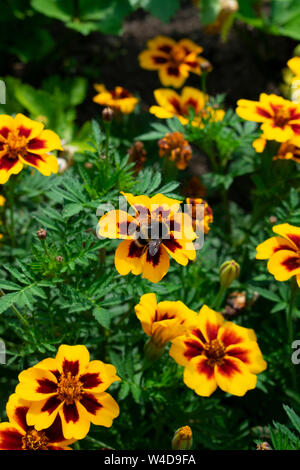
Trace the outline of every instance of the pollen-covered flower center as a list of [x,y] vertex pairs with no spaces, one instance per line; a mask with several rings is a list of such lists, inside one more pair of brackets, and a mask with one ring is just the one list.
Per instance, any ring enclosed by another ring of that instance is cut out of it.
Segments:
[[12,159],[16,159],[20,156],[26,155],[27,151],[27,150],[26,146],[28,142],[27,138],[24,136],[20,136],[17,131],[13,130],[8,135],[7,139],[5,143],[3,143],[3,149],[8,157],[8,158]]
[[275,112],[274,120],[277,127],[283,127],[289,122],[290,118],[290,111],[287,109],[279,107]]
[[170,53],[171,59],[174,64],[174,65],[178,65],[184,61],[186,55],[186,51],[183,47],[179,45],[175,45],[172,49]]
[[222,364],[225,353],[225,348],[222,342],[217,339],[215,339],[206,344],[205,343],[204,350],[205,355],[208,359],[208,363],[211,367],[217,364]]
[[80,399],[82,394],[82,389],[83,385],[78,379],[77,377],[72,376],[70,372],[67,372],[67,374],[61,376],[57,389],[58,397],[61,401],[63,401],[68,405],[72,404],[75,401]]
[[35,429],[28,431],[25,436],[22,437],[22,449],[25,450],[42,450],[46,449],[48,444],[49,440],[43,431],[37,431]]

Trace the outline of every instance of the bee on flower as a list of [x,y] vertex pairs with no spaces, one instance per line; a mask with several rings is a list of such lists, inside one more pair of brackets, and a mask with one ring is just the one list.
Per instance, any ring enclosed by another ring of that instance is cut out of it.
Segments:
[[186,169],[187,165],[189,161],[192,157],[192,150],[189,144],[184,138],[183,134],[179,132],[174,132],[166,135],[158,141],[159,151],[159,156],[168,158],[171,161],[173,161],[178,169],[182,170]]
[[157,303],[156,296],[154,293],[149,293],[142,296],[138,305],[135,306],[136,317],[140,320],[143,330],[149,337],[148,343],[146,343],[145,352],[148,359],[157,359],[163,354],[166,344],[173,339],[186,333],[195,320],[197,314],[184,305],[181,301],[164,301]]
[[243,396],[247,391],[256,388],[257,375],[266,369],[267,365],[263,358],[257,343],[255,332],[251,329],[245,328],[224,320],[222,315],[205,305],[201,308],[194,325],[189,334],[174,339],[169,352],[170,356],[180,365],[184,366],[184,383],[196,393],[201,396],[210,396],[218,387],[232,395]]
[[211,64],[205,59],[199,55],[204,49],[189,39],[182,39],[178,42],[168,37],[162,36],[158,36],[147,42],[147,49],[139,54],[139,62],[141,67],[148,70],[157,70],[159,75],[160,82],[165,86],[172,86],[179,89],[184,83],[188,77],[189,73],[192,72],[198,75],[202,74],[201,65],[203,62],[208,63],[208,71],[212,70]]
[[264,140],[274,140],[278,142],[284,142],[300,135],[300,104],[292,102],[274,94],[268,95],[263,92],[260,96],[259,101],[254,101],[242,99],[237,102],[236,114],[246,120],[253,121],[261,123],[261,130],[264,132],[257,142],[256,141],[253,146],[257,145],[259,149],[264,148]]
[[196,259],[196,253],[193,242],[197,235],[193,231],[191,218],[180,211],[180,201],[158,194],[151,198],[143,195],[137,196],[121,192],[135,212],[133,216],[122,210],[111,210],[99,220],[97,232],[100,237],[123,240],[119,245],[115,254],[115,266],[120,275],[126,275],[131,272],[135,275],[139,275],[156,284],[165,276],[169,269],[169,256],[183,266],[187,265],[189,261]]
[[30,401],[24,400],[18,397],[16,393],[10,396],[6,409],[9,422],[0,422],[0,450],[72,450],[69,445],[75,442],[75,439],[65,439],[62,430],[62,424],[59,415],[57,415],[52,425],[44,430],[37,431],[34,427],[27,424],[27,414],[31,405]]
[[158,106],[156,105],[150,107],[149,111],[157,117],[163,119],[167,119],[176,116],[184,126],[190,122],[190,109],[193,113],[193,117],[191,122],[193,126],[203,128],[205,120],[214,122],[222,120],[225,114],[224,110],[219,109],[215,109],[207,105],[208,100],[208,96],[203,93],[199,90],[191,87],[184,87],[180,95],[172,89],[158,89],[153,92]]
[[257,246],[256,250],[257,252],[256,259],[269,259],[267,266],[270,273],[279,281],[285,281],[289,279],[293,276],[296,276],[297,283],[300,288],[300,228],[286,223],[273,226],[272,229],[277,236],[272,237]]
[[12,174],[17,174],[22,171],[24,164],[35,168],[41,173],[46,176],[58,172],[58,163],[56,157],[48,152],[55,150],[62,150],[60,139],[57,134],[50,130],[44,130],[44,124],[40,122],[34,121],[21,114],[17,114],[15,118],[4,114],[0,116],[0,184],[5,184]]
[[108,107],[122,114],[131,114],[134,110],[139,100],[130,92],[121,86],[116,86],[113,90],[108,90],[104,84],[95,84],[94,87],[98,93],[93,99],[94,102],[102,106]]
[[55,358],[47,358],[30,368],[21,372],[19,376],[19,383],[16,388],[16,395],[20,398],[31,402],[26,417],[27,424],[37,431],[47,430],[59,416],[61,420],[63,436],[67,439],[82,439],[89,433],[90,423],[107,427],[111,427],[113,421],[119,414],[119,407],[115,401],[105,390],[114,382],[120,380],[113,365],[106,364],[98,360],[90,361],[89,353],[86,347],[82,345],[73,346],[61,345]]

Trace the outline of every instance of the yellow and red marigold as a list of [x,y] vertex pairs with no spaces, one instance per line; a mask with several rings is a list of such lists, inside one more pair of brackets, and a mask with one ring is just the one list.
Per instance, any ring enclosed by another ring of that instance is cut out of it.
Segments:
[[169,255],[182,265],[187,265],[189,260],[195,260],[196,252],[192,242],[197,237],[192,228],[191,218],[186,214],[180,212],[180,201],[158,194],[151,198],[143,195],[137,196],[127,193],[122,193],[135,211],[133,216],[124,211],[118,210],[111,210],[101,218],[98,224],[98,233],[100,237],[115,239],[122,239],[115,253],[115,266],[120,275],[126,275],[131,272],[135,275],[140,275],[152,282],[157,283],[165,276],[169,268]]
[[120,380],[113,365],[96,360],[90,362],[87,347],[80,345],[74,346],[60,345],[56,357],[46,359],[19,374],[19,383],[16,388],[16,393],[18,397],[31,402],[27,415],[27,424],[34,427],[36,431],[41,431],[50,427],[59,415],[61,420],[63,434],[66,439],[83,439],[89,431],[90,423],[110,427],[114,418],[119,415],[119,407],[115,401],[105,390],[114,382]]
[[285,142],[283,142],[280,146],[276,155],[274,158],[276,160],[280,159],[281,160],[292,160],[298,162],[296,163],[300,163],[300,139],[292,139],[292,140]]
[[176,88],[180,88],[186,80],[190,72],[201,75],[201,63],[208,63],[209,70],[212,69],[211,64],[205,59],[199,55],[204,49],[189,39],[183,39],[177,42],[169,37],[162,36],[158,36],[147,42],[148,49],[139,54],[139,61],[142,68],[150,70],[157,70],[159,74],[159,79],[164,86],[172,86]]
[[256,375],[266,369],[266,364],[257,343],[255,332],[251,329],[245,328],[224,320],[223,316],[204,305],[198,315],[194,326],[189,334],[173,339],[169,354],[177,363],[185,367],[184,374],[184,383],[201,396],[209,396],[219,387],[224,391],[237,396],[243,396],[247,391],[255,388],[257,380]]
[[188,162],[192,157],[192,151],[191,147],[188,142],[184,138],[183,134],[179,132],[174,132],[166,135],[158,141],[159,151],[159,157],[165,157],[174,162],[178,169],[183,170],[187,167]]
[[190,108],[194,114],[192,121],[192,124],[197,127],[204,127],[204,120],[213,121],[219,121],[223,119],[225,113],[224,110],[217,109],[207,106],[208,96],[203,93],[199,90],[191,87],[184,87],[180,95],[172,89],[158,89],[154,91],[154,96],[159,106],[151,106],[149,111],[157,117],[165,119],[176,116],[184,126],[189,123]]
[[281,224],[272,227],[273,232],[279,235],[268,239],[256,247],[257,252],[256,257],[258,259],[269,259],[267,266],[270,273],[274,275],[275,279],[279,281],[286,281],[295,275],[297,280],[298,285],[300,288],[300,228],[287,223]]
[[242,99],[238,100],[236,112],[241,118],[248,120],[262,123],[261,128],[263,132],[262,139],[273,140],[280,142],[284,142],[300,135],[300,104],[292,102],[274,94],[268,95],[262,92],[259,101],[254,101]]
[[94,87],[98,93],[93,99],[94,102],[100,105],[110,107],[123,114],[128,114],[132,113],[134,109],[138,102],[138,99],[130,92],[124,88],[120,86],[116,86],[114,89],[110,90],[107,89],[104,84],[95,84]]
[[55,150],[62,150],[61,143],[57,134],[50,130],[44,130],[44,124],[30,119],[21,114],[17,114],[15,118],[8,115],[0,115],[0,184],[6,183],[12,174],[17,174],[22,170],[24,165],[28,165],[35,168],[44,175],[48,176],[52,173],[57,173],[58,169],[58,165],[56,157],[47,152]]
[[60,417],[57,415],[52,425],[48,428],[42,431],[35,430],[33,426],[28,426],[26,418],[31,402],[20,398],[16,394],[10,395],[10,397],[6,407],[7,415],[9,419],[9,422],[0,422],[0,450],[73,450],[68,445],[73,443],[76,440],[66,440],[62,432],[62,426]]
[[187,333],[189,328],[194,322],[197,315],[194,311],[190,310],[185,304],[180,301],[164,301],[157,303],[156,296],[154,293],[149,293],[141,296],[139,304],[135,305],[135,310],[137,317],[140,321],[144,332],[150,337],[152,342],[159,348],[164,348],[167,343],[177,337]]
[[[193,226],[194,231],[198,233],[201,232],[208,233],[210,229],[210,225],[213,221],[213,212],[211,208],[205,200],[201,198],[186,198],[186,202],[188,205],[188,212],[192,218]],[[197,209],[200,205],[204,205],[203,210],[198,213]]]

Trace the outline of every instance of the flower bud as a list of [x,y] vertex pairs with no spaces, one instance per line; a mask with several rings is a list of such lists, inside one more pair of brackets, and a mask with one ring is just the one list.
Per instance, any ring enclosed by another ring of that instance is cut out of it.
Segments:
[[42,240],[46,239],[47,235],[47,231],[44,229],[39,229],[36,233],[37,237],[41,240]]
[[190,450],[192,446],[192,431],[190,427],[189,426],[185,426],[180,428],[176,431],[172,440],[172,450]]
[[111,122],[113,120],[114,114],[114,110],[110,107],[105,107],[102,112],[102,117],[103,121],[107,122]]
[[59,254],[56,258],[56,261],[60,263],[65,259],[61,256]]
[[222,287],[229,288],[232,283],[239,275],[240,271],[240,267],[238,263],[233,260],[229,261],[227,261],[222,264],[219,271],[220,283]]
[[157,360],[161,357],[164,352],[165,347],[164,346],[162,347],[154,342],[152,338],[150,338],[145,344],[144,348],[144,352],[147,360],[151,362],[153,362]]

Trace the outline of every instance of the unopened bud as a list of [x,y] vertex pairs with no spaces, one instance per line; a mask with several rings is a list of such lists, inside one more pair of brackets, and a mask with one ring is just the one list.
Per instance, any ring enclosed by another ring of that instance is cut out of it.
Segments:
[[59,255],[59,256],[56,257],[56,261],[59,262],[61,262],[65,259],[63,257]]
[[153,362],[157,360],[161,357],[164,352],[165,347],[162,347],[154,342],[152,338],[150,338],[145,344],[144,348],[144,352],[147,360],[151,362]]
[[42,240],[46,239],[47,235],[47,231],[44,229],[39,229],[36,233],[37,237],[41,240]]
[[232,260],[231,261],[227,261],[222,264],[219,271],[220,283],[222,287],[229,288],[233,281],[238,277],[240,272],[240,267],[239,265],[236,261]]
[[273,224],[277,223],[277,217],[275,216],[271,216],[269,217],[269,221],[272,225]]
[[190,450],[192,446],[192,431],[190,427],[189,426],[185,426],[180,428],[176,431],[172,440],[172,450]]
[[272,450],[271,447],[268,442],[262,442],[259,444],[257,444],[256,450]]
[[105,107],[102,112],[102,117],[103,121],[107,122],[111,122],[113,120],[114,114],[114,110],[110,107]]
[[207,72],[211,70],[212,67],[210,62],[205,60],[200,63],[200,67],[203,72]]

